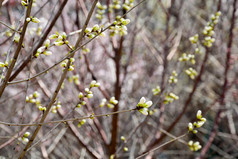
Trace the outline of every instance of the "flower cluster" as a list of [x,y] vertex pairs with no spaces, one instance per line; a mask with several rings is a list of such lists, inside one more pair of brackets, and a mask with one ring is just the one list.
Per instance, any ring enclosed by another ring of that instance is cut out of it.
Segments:
[[174,100],[178,100],[179,98],[176,94],[172,93],[168,93],[170,94],[166,94],[165,98],[163,102],[164,102],[164,104],[172,103]]
[[53,34],[49,36],[49,39],[53,40],[51,39],[57,39],[54,43],[55,46],[60,46],[66,44],[67,45],[70,43],[68,42],[70,41],[66,40],[67,36],[65,32],[64,32],[60,35],[57,31],[56,34]]
[[169,78],[169,83],[177,83],[178,80],[177,77],[178,76],[176,71],[173,71],[171,76]]
[[5,61],[5,63],[0,62],[0,67],[8,67],[8,65],[9,65],[7,61]]
[[203,31],[203,34],[205,37],[203,41],[203,44],[208,47],[211,47],[214,42],[215,42],[215,38],[211,37],[215,34],[214,30],[214,26],[218,23],[219,18],[221,14],[220,10],[219,13],[218,11],[215,15],[211,15],[210,21],[211,19],[211,21],[207,23],[207,27],[206,25]]
[[[28,5],[28,0],[22,0],[21,3],[24,7],[27,7]],[[34,7],[38,5],[36,5],[36,0],[33,0],[32,6]]]
[[130,10],[133,6],[133,1],[135,0],[125,0],[125,3],[122,5],[123,9],[127,10],[126,11]]
[[[70,58],[69,61],[70,61],[70,65],[68,69],[68,71],[73,71],[74,69],[73,61],[74,63],[75,59],[74,58]],[[61,64],[61,66],[65,69],[67,67],[68,59],[64,60]]]
[[118,104],[118,100],[115,99],[115,97],[111,97],[108,104],[107,105],[108,108],[114,108],[114,106]]
[[90,88],[97,87],[101,86],[100,85],[100,83],[94,80],[92,82],[91,80],[90,87]]
[[[207,119],[202,117],[202,112],[203,111],[199,110],[197,112],[196,118],[197,116],[198,121],[196,121],[193,123],[190,122],[188,125],[188,129],[190,133],[191,132],[195,134],[199,131],[196,130],[196,128],[199,128],[203,126],[206,121],[206,120]],[[188,143],[188,145],[191,151],[197,151],[202,148],[202,147],[198,141],[197,142],[193,142],[191,139]]]
[[42,26],[39,26],[36,31],[36,33],[39,37],[42,33]]
[[197,151],[202,148],[202,147],[198,141],[195,142],[191,140],[188,142],[188,145],[191,151]]
[[196,34],[195,35],[189,38],[189,39],[192,44],[196,44],[198,41],[199,36],[200,35]]
[[90,49],[85,47],[85,45],[82,49],[83,54],[86,54],[90,52]]
[[73,82],[73,80],[75,84],[78,85],[80,84],[79,77],[79,75],[77,74],[75,75],[74,75],[68,78],[69,82]]
[[86,123],[86,120],[84,119],[82,119],[78,124],[77,126],[80,128],[80,127]]
[[93,97],[93,93],[92,92],[89,88],[85,88],[86,97],[88,98],[92,98]]
[[37,49],[37,53],[34,55],[36,58],[41,54],[48,55],[46,56],[51,55],[52,55],[52,52],[48,50],[50,46],[50,41],[51,40],[47,39],[44,44],[44,46],[41,46],[41,47]]
[[198,110],[197,115],[197,119],[199,120],[193,123],[194,124],[190,123],[188,125],[188,129],[190,132],[197,133],[197,130],[194,128],[199,128],[203,126],[206,121],[206,120],[207,119],[202,117],[202,113],[201,110]]
[[106,5],[102,5],[99,1],[97,4],[97,10],[96,17],[97,19],[102,20],[103,18],[103,13],[104,15],[106,8],[107,10],[107,6]]
[[41,111],[45,111],[46,109],[46,107],[43,107],[41,103],[39,98],[40,94],[36,91],[34,93],[29,95],[30,96],[26,96],[26,102],[28,103],[32,103],[36,104],[36,107]]
[[85,30],[85,34],[88,38],[92,39],[93,38],[97,35],[99,34],[101,36],[105,36],[105,33],[101,32],[103,31],[103,25],[101,25],[101,27],[97,24],[92,27],[94,28],[86,28]]
[[191,79],[195,79],[195,78],[197,75],[197,71],[194,69],[190,67],[190,68],[185,70],[185,73],[190,76]]
[[112,12],[113,9],[120,9],[121,7],[121,0],[113,0],[113,4],[110,4],[109,7],[109,12]]
[[22,138],[18,138],[18,140],[21,140],[24,144],[25,142],[25,144],[29,142],[29,139],[28,138],[30,134],[30,132],[25,132]]
[[104,107],[107,101],[104,97],[101,101],[100,105],[98,106],[103,107]]
[[99,87],[100,85],[101,84],[96,81],[94,79],[92,82],[91,80],[90,86],[89,88],[85,88],[85,93],[81,92],[78,94],[79,99],[80,101],[77,105],[78,109],[79,108],[83,106],[87,104],[86,103],[83,98],[86,97],[84,98],[88,98],[88,99],[93,97],[93,92],[90,90],[94,87]]
[[25,21],[29,22],[32,21],[30,22],[36,23],[40,23],[40,20],[37,18],[32,16],[25,19],[27,20]]
[[[126,138],[123,136],[121,136],[121,140],[125,143],[126,143]],[[126,153],[129,149],[128,148],[128,147],[125,146],[123,149]]]
[[[80,101],[77,105],[77,108],[81,108],[82,106],[86,105],[86,103],[83,98],[86,96],[88,98],[89,97],[88,94],[86,94],[84,95],[81,91],[78,95]],[[91,93],[90,98],[94,97],[93,96],[92,92],[88,90],[88,88],[84,91],[86,92],[87,91],[90,95]]]
[[147,103],[145,97],[142,97],[137,105],[137,110],[144,115],[148,115],[149,113],[148,112],[148,108],[152,106],[153,102],[152,104],[152,101],[147,101]]
[[159,94],[161,91],[161,90],[160,86],[156,86],[153,90],[152,88],[153,95],[155,95],[155,96]]
[[112,37],[119,33],[120,36],[126,35],[127,33],[127,29],[126,25],[130,23],[130,21],[131,20],[122,18],[119,16],[116,18],[117,20],[113,22],[113,26],[112,26],[108,29],[110,29],[110,36]]
[[191,54],[189,54],[183,53],[181,57],[179,59],[180,63],[181,62],[185,61],[184,62],[190,61],[191,64],[195,64],[196,63],[195,58],[195,56]]
[[14,41],[15,43],[19,43],[20,37],[20,36],[17,32],[14,37]]
[[60,107],[61,109],[61,102],[59,101],[58,100],[57,104],[52,106],[52,108],[51,112],[53,113],[57,113],[57,111]]

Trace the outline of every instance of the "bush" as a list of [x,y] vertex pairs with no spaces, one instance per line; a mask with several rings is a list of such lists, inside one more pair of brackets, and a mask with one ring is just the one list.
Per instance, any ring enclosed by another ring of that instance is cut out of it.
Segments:
[[236,0],[230,1],[226,3],[221,1],[192,1],[176,0],[166,1],[144,0],[140,1],[126,0],[100,1],[40,1],[24,0],[20,2],[12,0],[1,2],[1,11],[0,24],[2,37],[0,41],[1,53],[0,65],[1,69],[0,102],[1,107],[0,122],[1,129],[0,148],[1,157],[16,158],[82,158],[154,158],[236,158],[236,148],[233,143],[236,139],[237,95],[237,65],[235,25]]

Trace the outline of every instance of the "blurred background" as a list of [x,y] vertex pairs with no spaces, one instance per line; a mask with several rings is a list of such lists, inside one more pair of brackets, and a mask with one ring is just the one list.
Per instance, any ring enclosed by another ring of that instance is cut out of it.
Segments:
[[[105,30],[105,36],[100,36],[94,39],[77,52],[75,56],[74,70],[69,72],[59,93],[54,106],[60,105],[49,113],[46,121],[51,121],[83,117],[95,114],[105,114],[115,111],[134,109],[142,96],[154,103],[150,110],[149,115],[145,116],[138,111],[134,111],[90,119],[82,120],[60,123],[54,123],[43,125],[28,153],[26,158],[108,158],[114,154],[115,158],[132,159],[155,148],[172,139],[170,135],[179,136],[187,133],[187,124],[196,120],[196,112],[201,109],[207,121],[197,134],[190,134],[178,141],[173,142],[145,155],[141,158],[158,158],[162,159],[173,158],[189,159],[201,156],[202,151],[206,151],[204,158],[238,158],[237,149],[238,145],[237,130],[238,105],[237,96],[238,82],[237,25],[236,0],[146,0],[140,4],[139,0],[103,0],[97,5],[87,28],[92,28],[97,24],[104,29],[118,17],[129,11],[123,18],[131,20],[122,36],[116,34],[112,36],[113,28]],[[51,35],[57,32],[61,35],[65,32],[70,45],[74,45],[82,28],[93,1],[73,0],[36,0],[33,4],[31,15],[39,19],[41,23],[29,23],[20,53],[10,79],[11,82],[27,79],[43,71],[57,63],[69,53],[70,49],[67,45],[49,47],[52,55],[41,55],[36,58],[34,56],[38,48],[44,45],[45,40]],[[55,90],[64,68],[59,64],[53,68],[31,80],[9,84],[6,88],[0,100],[1,109],[0,114],[0,139],[0,150],[1,158],[16,158],[26,145],[22,139],[25,132],[33,133],[36,126],[9,126],[5,123],[37,123],[44,112],[39,110],[38,101],[42,107],[46,107]],[[12,58],[16,49],[20,35],[2,24],[3,23],[18,31],[22,28],[26,11],[20,0],[1,0],[0,24],[0,63]],[[204,28],[217,11],[222,11],[219,21],[213,29],[215,33],[212,37],[216,40],[211,48],[204,45]],[[100,83],[100,87],[91,89],[94,98],[83,98],[86,104],[78,108],[81,101],[78,96],[79,92],[85,92],[84,88],[89,88],[92,79]],[[190,140],[199,141],[203,148],[196,152],[191,151],[187,145]],[[178,60],[185,53],[193,58],[194,62]],[[213,131],[216,135],[212,143],[205,150],[205,147]],[[194,69],[196,73],[193,80],[185,71],[190,68]],[[196,44],[192,44],[190,38],[196,34],[200,35]],[[119,102],[112,106],[108,105],[112,96]],[[5,78],[6,68],[1,68],[1,78]],[[152,91],[156,87],[160,89],[158,95],[154,95]],[[82,45],[91,39],[85,35]],[[104,98],[108,101],[103,108],[101,102]],[[35,101],[25,101],[32,96]],[[178,98],[171,97],[170,93],[175,94]],[[169,81],[174,77],[176,82]],[[52,45],[56,40],[50,40]],[[28,57],[30,61],[24,63]],[[124,142],[121,136],[126,137]],[[218,126],[214,132],[214,126]]]

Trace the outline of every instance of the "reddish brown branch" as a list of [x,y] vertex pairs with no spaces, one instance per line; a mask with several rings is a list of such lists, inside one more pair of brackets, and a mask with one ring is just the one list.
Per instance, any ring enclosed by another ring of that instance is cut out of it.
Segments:
[[[88,153],[92,158],[96,159],[101,158],[98,156],[101,156],[97,153],[91,148],[86,144],[85,144],[81,138],[77,129],[71,122],[67,122],[67,124],[69,127],[71,131],[77,139],[80,144],[81,145],[86,149]],[[64,115],[64,114],[62,110],[58,110],[58,113],[63,119]]]
[[64,0],[57,12],[50,24],[48,28],[46,30],[42,37],[41,37],[39,42],[36,45],[31,52],[31,53],[23,62],[16,70],[11,76],[9,79],[9,81],[11,81],[23,70],[32,59],[32,55],[33,56],[37,53],[37,49],[42,46],[50,31],[51,31],[57,20],[61,14],[62,11],[68,1],[69,0]]
[[[123,37],[121,37],[120,44],[119,48],[116,48],[115,51],[115,56],[114,60],[116,67],[116,78],[114,94],[116,99],[117,100],[119,101],[121,94],[120,76],[120,61],[122,53],[123,43]],[[110,153],[113,154],[116,152],[117,141],[118,131],[118,114],[117,114],[112,117],[112,121],[111,138],[110,149]],[[119,110],[118,105],[119,107],[119,103],[114,107],[113,111],[117,111]]]
[[231,50],[233,41],[233,30],[235,26],[235,20],[236,20],[235,16],[236,10],[236,6],[237,0],[234,0],[233,3],[233,9],[231,21],[231,25],[229,31],[229,40],[227,45],[226,58],[225,68],[224,77],[224,81],[223,86],[222,93],[220,97],[220,108],[216,115],[216,116],[212,131],[210,135],[209,139],[207,143],[204,147],[201,152],[200,157],[198,157],[198,159],[202,159],[206,156],[205,155],[209,149],[217,134],[217,130],[219,126],[219,124],[221,120],[222,107],[224,107],[225,103],[225,99],[228,86],[228,74],[230,67]]
[[[207,47],[206,50],[205,56],[202,63],[199,74],[197,77],[193,86],[193,88],[189,95],[189,96],[186,101],[182,110],[182,111],[177,117],[174,121],[166,130],[167,132],[171,132],[171,131],[180,120],[186,111],[188,107],[192,100],[193,96],[196,91],[198,87],[198,85],[201,80],[201,76],[203,75],[205,67],[205,65],[207,61],[209,53],[209,49]],[[144,153],[148,152],[148,151],[163,140],[166,136],[167,135],[163,134],[159,137],[161,138],[156,139],[153,143],[150,144]]]
[[14,68],[21,50],[23,42],[27,28],[29,22],[26,19],[30,17],[32,5],[32,1],[30,1],[28,5],[28,7],[26,11],[26,15],[24,19],[23,29],[22,30],[18,44],[17,48],[15,52],[12,61],[11,59],[11,63],[7,71],[4,79],[1,85],[0,90],[0,98],[1,98],[4,91],[7,86],[7,82],[8,82],[12,72]]

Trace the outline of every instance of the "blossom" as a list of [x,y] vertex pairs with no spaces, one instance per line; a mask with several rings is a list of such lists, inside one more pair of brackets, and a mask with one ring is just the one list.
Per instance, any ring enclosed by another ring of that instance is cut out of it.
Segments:
[[152,101],[147,101],[147,103],[145,97],[142,97],[137,105],[137,107],[138,111],[144,115],[148,115],[148,108],[152,106],[153,102],[152,104]]

